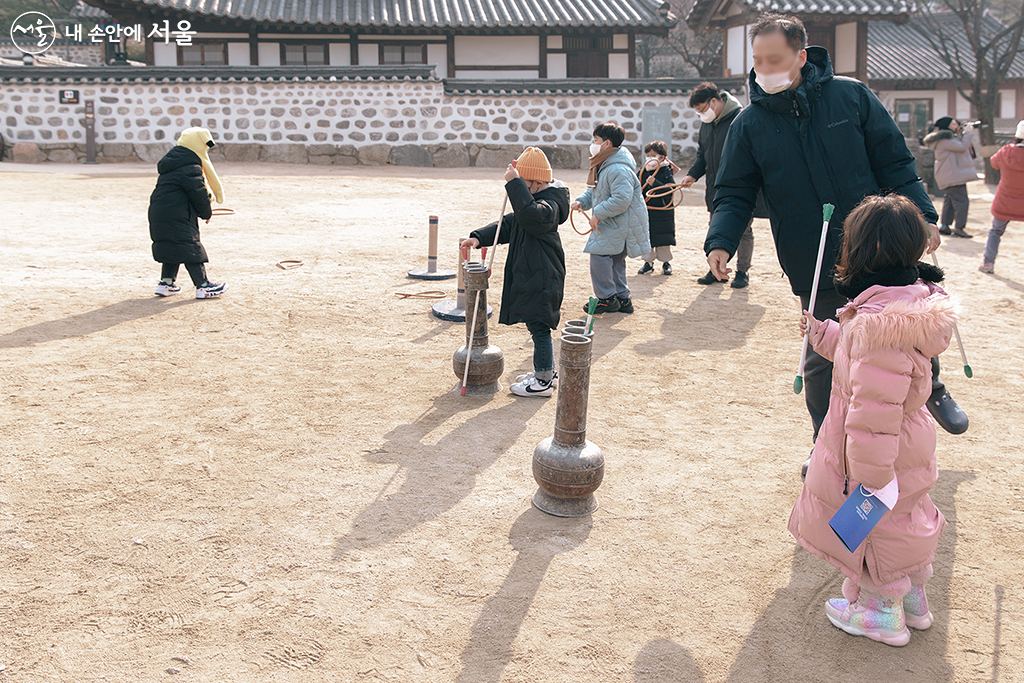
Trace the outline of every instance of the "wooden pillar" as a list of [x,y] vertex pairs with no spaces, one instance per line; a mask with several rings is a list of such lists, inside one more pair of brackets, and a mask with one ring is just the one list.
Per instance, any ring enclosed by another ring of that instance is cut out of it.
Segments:
[[359,64],[358,34],[355,31],[350,34],[350,39],[349,43],[350,47],[350,64],[355,66]]
[[446,36],[447,40],[447,77],[453,80],[456,76],[455,70],[456,66],[455,46],[454,35],[450,33]]
[[867,84],[868,82],[868,31],[869,29],[867,21],[857,21],[857,28],[856,55],[856,78]]
[[635,48],[636,44],[636,35],[634,31],[630,31],[628,34],[629,64],[629,78],[632,79],[636,78],[636,52]]
[[539,59],[538,74],[539,78],[544,79],[548,78],[547,69],[547,34],[541,33],[539,36]]
[[259,65],[259,56],[257,32],[255,28],[250,30],[248,39],[249,45],[249,51],[250,63],[253,67]]

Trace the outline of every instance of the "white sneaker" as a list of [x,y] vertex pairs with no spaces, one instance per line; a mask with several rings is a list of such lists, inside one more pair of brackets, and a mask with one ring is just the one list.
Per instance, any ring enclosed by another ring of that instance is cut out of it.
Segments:
[[155,294],[162,297],[167,297],[175,295],[181,292],[181,287],[173,283],[167,284],[161,281],[156,287]]
[[221,295],[226,291],[228,287],[227,283],[217,283],[207,282],[206,284],[196,289],[196,298],[198,299],[213,298]]
[[[525,374],[517,376],[516,382],[520,383],[524,383],[531,380],[535,377],[535,372],[530,372]],[[553,377],[551,381],[551,386],[556,389],[558,385],[558,377],[557,372],[554,372]]]
[[513,394],[526,397],[551,397],[553,394],[553,387],[552,383],[546,382],[533,377],[526,381],[519,383],[512,384],[510,389]]

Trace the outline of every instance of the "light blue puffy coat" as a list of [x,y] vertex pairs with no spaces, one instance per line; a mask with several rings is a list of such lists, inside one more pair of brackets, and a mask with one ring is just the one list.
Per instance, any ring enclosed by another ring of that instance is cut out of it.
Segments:
[[596,173],[596,188],[590,188],[576,200],[584,210],[593,209],[593,215],[599,218],[598,230],[591,231],[584,252],[601,255],[617,255],[625,249],[629,257],[636,258],[644,256],[651,250],[647,207],[643,195],[640,182],[635,172],[636,162],[627,149],[620,147],[617,152],[604,161]]

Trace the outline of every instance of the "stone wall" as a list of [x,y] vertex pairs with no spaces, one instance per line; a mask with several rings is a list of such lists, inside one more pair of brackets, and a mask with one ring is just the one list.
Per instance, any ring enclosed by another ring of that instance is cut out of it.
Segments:
[[526,145],[542,146],[558,169],[585,167],[593,126],[607,120],[617,121],[627,130],[627,145],[637,153],[643,106],[672,105],[672,157],[681,165],[693,157],[698,119],[686,105],[684,95],[638,95],[581,96],[565,95],[468,96],[447,94],[441,80],[377,81],[373,82],[127,83],[40,84],[18,83],[0,85],[0,130],[9,144],[21,142],[19,160],[75,162],[84,160],[84,106],[59,105],[59,89],[78,88],[81,99],[95,101],[98,161],[155,161],[166,152],[180,130],[190,126],[209,127],[218,143],[214,157],[230,160],[349,165],[468,166],[503,166]]

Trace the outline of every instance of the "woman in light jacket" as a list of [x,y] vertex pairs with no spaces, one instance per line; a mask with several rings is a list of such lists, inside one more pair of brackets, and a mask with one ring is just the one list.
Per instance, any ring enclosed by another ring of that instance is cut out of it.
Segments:
[[[946,191],[941,216],[940,234],[966,238],[974,237],[965,231],[969,206],[969,201],[966,183],[977,180],[977,171],[975,165],[975,156],[972,145],[973,137],[973,129],[971,125],[964,126],[949,116],[938,119],[935,123],[932,132],[925,136],[924,143],[933,150],[935,158],[934,165],[935,180],[939,188]],[[955,228],[950,228],[955,219]]]

